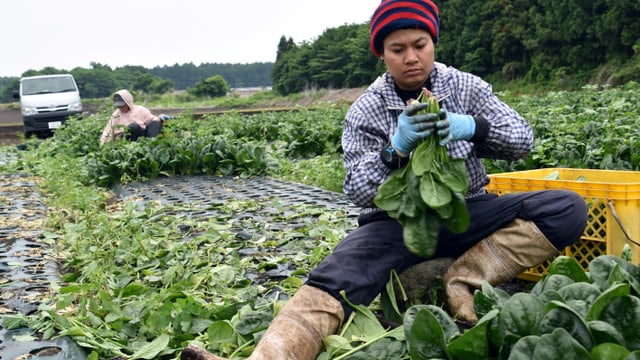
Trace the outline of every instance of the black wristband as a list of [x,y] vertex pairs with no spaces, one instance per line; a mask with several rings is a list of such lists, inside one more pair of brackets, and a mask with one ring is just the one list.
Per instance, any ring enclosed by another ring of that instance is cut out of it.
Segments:
[[470,141],[477,145],[481,145],[486,139],[488,135],[490,128],[490,124],[485,119],[479,118],[474,118],[476,126],[474,134]]

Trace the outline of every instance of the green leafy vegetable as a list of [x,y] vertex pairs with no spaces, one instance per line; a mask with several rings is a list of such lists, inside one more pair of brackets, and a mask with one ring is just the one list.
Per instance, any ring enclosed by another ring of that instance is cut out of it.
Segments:
[[[469,227],[470,218],[464,197],[468,189],[468,181],[464,159],[453,159],[448,156],[446,146],[439,145],[439,137],[434,133],[420,142],[414,151],[407,166],[394,171],[380,186],[374,200],[375,205],[388,212],[390,216],[398,220],[403,227],[403,236],[405,244],[410,251],[422,257],[432,257],[437,247],[440,225],[445,226],[450,232],[459,233],[464,231]],[[423,92],[416,101],[430,103],[425,112],[439,113],[439,106],[436,98]]]

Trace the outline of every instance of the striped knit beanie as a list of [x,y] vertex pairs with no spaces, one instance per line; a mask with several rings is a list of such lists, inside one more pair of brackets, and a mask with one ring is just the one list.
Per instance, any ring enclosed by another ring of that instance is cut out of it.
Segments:
[[437,6],[430,0],[382,0],[372,17],[370,27],[370,48],[376,56],[380,56],[383,46],[383,41],[392,31],[400,29],[423,29],[430,33],[434,42],[437,43],[439,32],[439,18]]

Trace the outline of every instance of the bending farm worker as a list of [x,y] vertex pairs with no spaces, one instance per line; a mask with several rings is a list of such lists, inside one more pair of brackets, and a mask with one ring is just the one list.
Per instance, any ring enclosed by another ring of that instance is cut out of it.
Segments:
[[[485,281],[496,285],[514,278],[524,270],[553,257],[562,249],[579,239],[586,225],[587,209],[585,201],[576,193],[562,190],[525,192],[500,196],[487,193],[485,187],[490,182],[481,158],[515,160],[528,156],[533,144],[533,132],[527,121],[493,93],[491,85],[479,77],[435,61],[435,49],[439,36],[440,23],[438,9],[431,0],[383,0],[374,11],[370,27],[370,49],[386,65],[386,69],[349,108],[345,118],[342,141],[346,174],[342,189],[361,210],[357,225],[310,274],[307,281],[288,302],[269,327],[249,359],[314,360],[321,350],[323,338],[338,331],[343,321],[353,310],[339,293],[343,290],[351,303],[369,305],[384,289],[392,270],[401,273],[430,259],[453,258],[444,275],[448,309],[457,321],[473,325],[477,321],[472,302],[473,292]],[[403,228],[397,220],[375,205],[374,199],[380,186],[394,170],[405,167],[419,142],[435,132],[450,158],[464,160],[469,185],[465,200],[470,220],[467,230],[455,234],[442,227],[433,230],[439,232],[434,257],[425,258],[412,253],[403,242]],[[422,113],[427,104],[405,105],[412,99],[417,99],[424,87],[438,99],[441,113]],[[182,359],[222,359],[197,346],[191,345],[182,351]]]
[[116,108],[102,132],[99,143],[103,144],[124,135],[128,140],[135,141],[142,136],[151,138],[156,136],[162,132],[162,123],[161,119],[152,114],[150,110],[143,106],[135,104],[132,94],[127,89],[123,89],[116,92],[113,97],[113,103]]

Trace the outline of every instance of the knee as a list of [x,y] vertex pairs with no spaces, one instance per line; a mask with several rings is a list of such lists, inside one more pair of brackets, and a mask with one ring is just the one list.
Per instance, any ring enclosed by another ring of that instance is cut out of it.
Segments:
[[577,230],[574,231],[579,231],[580,236],[587,224],[588,210],[586,202],[582,196],[574,192],[563,190],[559,192],[559,196],[564,205],[560,206],[560,216],[566,216],[566,223]]
[[528,216],[524,217],[534,221],[539,228],[543,233],[556,248],[561,249],[577,241],[583,233],[587,224],[588,210],[585,200],[578,194],[572,191],[562,190],[546,191],[543,197],[525,207]]
[[157,120],[152,120],[147,126],[146,132],[146,136],[151,138],[156,136],[160,134],[162,127],[161,121]]
[[135,141],[142,135],[143,131],[141,127],[137,124],[136,123],[128,125],[128,132],[126,135],[127,140]]

